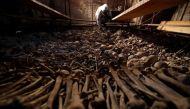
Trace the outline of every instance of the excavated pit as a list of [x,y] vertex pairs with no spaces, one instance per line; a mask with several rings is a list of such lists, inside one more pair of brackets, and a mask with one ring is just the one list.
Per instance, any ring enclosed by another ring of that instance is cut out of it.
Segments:
[[[130,109],[175,109],[189,109],[190,102],[187,100],[180,103],[178,99],[188,99],[190,95],[190,65],[190,41],[186,38],[176,37],[157,32],[145,32],[129,29],[109,29],[102,31],[96,28],[92,28],[66,30],[62,32],[43,32],[23,33],[22,31],[18,31],[15,35],[1,35],[0,46],[0,108],[5,109],[9,108],[13,109],[30,108],[76,109],[81,109],[85,108],[98,109],[104,108],[113,109],[119,108],[124,109],[127,107]],[[119,83],[115,78],[114,74],[119,77]],[[133,98],[129,98],[131,93],[136,97]],[[127,96],[125,88],[130,91]],[[132,101],[135,98],[140,101]],[[117,84],[121,84],[124,88],[124,89]],[[150,96],[147,92],[154,94]],[[89,80],[86,83],[87,75]],[[67,94],[71,91],[71,95]],[[101,96],[101,92],[103,93],[103,97]],[[108,90],[110,85],[111,90]],[[102,88],[102,91],[98,89]],[[79,95],[79,98],[75,97]]]

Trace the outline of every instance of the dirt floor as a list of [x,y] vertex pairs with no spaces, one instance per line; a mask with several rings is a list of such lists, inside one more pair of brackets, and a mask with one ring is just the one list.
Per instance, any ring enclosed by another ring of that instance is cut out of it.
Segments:
[[190,95],[190,40],[185,38],[178,37],[174,37],[174,35],[167,35],[162,33],[152,32],[145,32],[129,29],[109,29],[102,31],[96,28],[84,28],[79,29],[73,29],[62,32],[43,32],[23,33],[22,31],[18,31],[13,35],[1,35],[0,40],[0,108],[10,108],[12,109],[25,108],[75,109],[82,109],[86,108],[93,109],[123,109],[127,108],[132,109],[190,109],[190,103],[188,99]]

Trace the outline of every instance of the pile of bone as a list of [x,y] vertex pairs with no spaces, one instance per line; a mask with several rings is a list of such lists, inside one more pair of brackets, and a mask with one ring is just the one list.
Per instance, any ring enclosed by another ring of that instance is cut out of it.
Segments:
[[[152,43],[149,43],[138,37],[134,36],[124,36],[129,33],[119,31],[109,37],[111,33],[99,33],[99,31],[92,31],[94,32],[88,31],[69,31],[64,33],[65,38],[58,37],[58,39],[46,41],[28,53],[24,53],[27,57],[12,61],[13,65],[8,62],[0,63],[0,108],[5,109],[9,108],[13,109],[17,108],[22,109],[27,108],[54,109],[190,109],[190,102],[189,98],[190,94],[190,75],[189,58],[185,57],[178,57],[170,53],[166,53],[165,49]],[[58,35],[60,36],[63,34],[59,33]]]
[[0,88],[1,86],[0,93],[1,91],[0,100],[0,108],[22,108],[63,109],[96,109],[100,108],[105,109],[154,109],[190,109],[189,95],[190,97],[190,78],[189,74],[190,68],[183,66],[178,66],[174,64],[158,60],[155,55],[150,56],[141,58],[137,60],[133,59],[129,60],[125,65],[120,65],[117,69],[111,65],[106,67],[109,69],[109,73],[105,73],[103,76],[95,72],[87,73],[82,70],[78,69],[73,70],[65,69],[54,71],[50,68],[44,64],[40,64],[38,68],[40,70],[44,70],[48,71],[51,76],[44,76],[40,75],[31,69],[31,72],[23,73],[15,73],[15,69],[9,70],[9,78],[3,78],[8,74],[6,73],[1,75]]

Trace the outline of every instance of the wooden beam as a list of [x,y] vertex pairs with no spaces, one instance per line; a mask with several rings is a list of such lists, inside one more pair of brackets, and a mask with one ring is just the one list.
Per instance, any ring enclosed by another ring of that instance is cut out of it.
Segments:
[[25,1],[23,2],[27,4],[26,5],[30,6],[32,8],[36,9],[40,11],[51,15],[52,16],[56,17],[57,18],[69,19],[71,18],[65,15],[60,12],[59,12],[56,10],[40,2],[36,0],[22,0]]
[[86,20],[84,19],[80,19],[72,18],[66,15],[65,15],[58,11],[40,2],[36,0],[23,0],[23,1],[26,5],[30,6],[30,8],[36,9],[40,11],[48,14],[52,16],[58,18],[56,19],[61,19],[72,20],[76,21],[91,22],[96,22],[94,21]]
[[179,33],[190,34],[190,21],[162,21],[158,27],[157,26],[157,30],[161,30],[171,32]]
[[130,19],[141,16],[152,13],[154,12],[163,10],[177,5],[186,2],[184,1],[189,1],[187,0],[143,0],[141,1],[135,5],[126,10],[117,16],[112,19],[112,20],[119,21],[128,21],[126,20]]

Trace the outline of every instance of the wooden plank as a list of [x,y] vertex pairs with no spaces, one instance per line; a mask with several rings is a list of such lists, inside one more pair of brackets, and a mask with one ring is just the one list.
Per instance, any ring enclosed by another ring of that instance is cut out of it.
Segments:
[[[175,20],[182,20],[184,13],[188,4],[189,3],[184,3],[186,4],[179,5],[177,10],[176,11],[177,16],[176,14],[175,18],[176,16]],[[175,14],[174,13],[174,15],[175,15]]]
[[170,19],[175,21],[178,20],[178,17],[180,13],[179,13],[181,9],[184,4],[180,4],[182,5],[178,5],[177,8],[173,14],[172,18]]
[[161,25],[157,27],[157,30],[161,30],[166,31],[179,33],[190,34],[190,21],[163,21],[159,24]]
[[182,20],[190,20],[190,0],[187,4],[187,6]]
[[141,1],[135,5],[126,10],[117,16],[112,19],[112,20],[119,21],[125,21],[129,19],[141,16],[152,13],[153,12],[159,11],[172,7],[185,2],[186,1],[188,0],[143,0]]
[[182,20],[183,17],[188,4],[189,3],[186,3],[182,5],[182,7],[178,13],[180,13],[178,15],[178,19],[176,20]]

